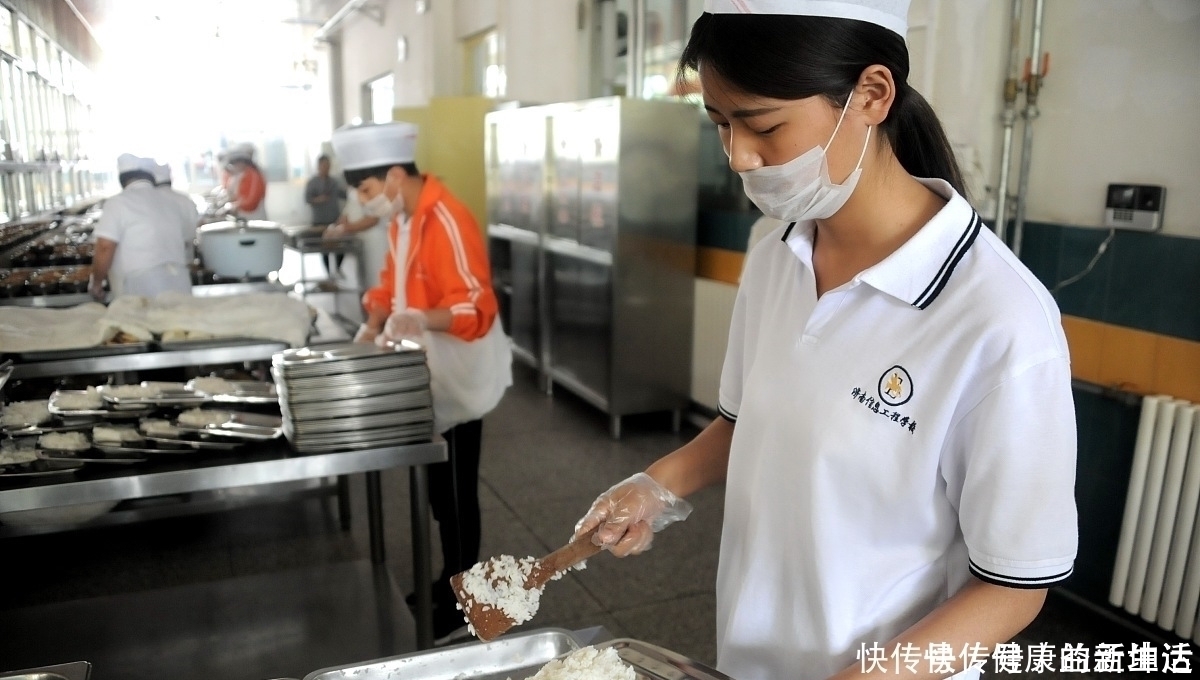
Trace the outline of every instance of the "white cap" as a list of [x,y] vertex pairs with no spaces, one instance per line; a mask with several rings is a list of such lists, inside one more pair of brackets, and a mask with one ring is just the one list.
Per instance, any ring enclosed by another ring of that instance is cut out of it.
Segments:
[[169,184],[171,181],[171,172],[169,164],[156,164],[153,175],[156,184]]
[[118,174],[134,171],[139,171],[146,172],[153,175],[156,165],[153,160],[136,156],[131,154],[126,153],[118,156],[117,163]]
[[903,38],[907,30],[907,17],[910,0],[705,0],[705,11],[714,14],[766,14],[815,16],[858,20],[876,24],[897,33]]
[[334,131],[331,140],[335,154],[344,170],[356,170],[414,162],[418,127],[414,124],[403,122],[391,122],[379,124],[365,124],[357,126],[345,126]]
[[245,142],[231,146],[228,150],[226,161],[231,162],[241,160],[252,161],[255,154],[255,148],[253,144]]

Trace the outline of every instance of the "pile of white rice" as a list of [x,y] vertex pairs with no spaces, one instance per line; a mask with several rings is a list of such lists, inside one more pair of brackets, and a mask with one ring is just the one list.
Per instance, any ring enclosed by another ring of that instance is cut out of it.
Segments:
[[218,426],[226,423],[232,418],[232,413],[228,411],[200,409],[196,408],[183,411],[178,417],[177,423],[182,426],[197,428],[206,428],[210,426]]
[[218,377],[200,377],[192,379],[191,383],[193,390],[205,394],[227,394],[233,392],[233,386],[228,380]]
[[50,450],[67,451],[82,451],[90,448],[91,445],[86,435],[80,432],[50,432],[41,435],[39,438],[39,444],[42,448]]
[[0,444],[0,466],[9,465],[16,465],[28,463],[37,460],[37,454],[35,450],[27,447],[22,447],[11,441],[6,441]]
[[149,385],[118,385],[116,386],[105,386],[105,393],[117,399],[147,399],[159,396],[161,392],[160,387]]
[[166,419],[151,419],[147,418],[140,421],[139,428],[144,435],[152,437],[173,438],[179,438],[182,434],[180,430],[170,421]]
[[104,401],[95,387],[90,386],[84,391],[68,391],[60,392],[55,399],[55,404],[58,409],[68,411],[98,410],[104,407]]
[[39,425],[49,421],[51,417],[46,401],[21,401],[9,403],[3,407],[3,411],[0,415],[0,426],[19,428],[34,425]]
[[530,680],[637,680],[637,675],[633,668],[623,662],[614,648],[597,649],[589,646],[578,650],[561,659],[552,660],[542,667]]
[[92,432],[92,439],[96,444],[119,445],[141,442],[143,440],[141,435],[134,428],[125,426],[94,426]]

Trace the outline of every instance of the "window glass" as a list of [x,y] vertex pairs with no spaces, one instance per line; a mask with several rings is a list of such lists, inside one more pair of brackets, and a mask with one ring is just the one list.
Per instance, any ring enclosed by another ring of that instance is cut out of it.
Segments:
[[23,61],[22,67],[30,69],[34,67],[33,63],[34,55],[32,28],[23,21],[18,20],[16,23],[17,27],[17,52]]
[[15,50],[14,37],[13,16],[12,11],[0,4],[0,49],[9,54],[14,54]]
[[50,79],[52,71],[50,64],[51,60],[51,48],[49,40],[44,38],[35,37],[35,42],[37,46],[37,53],[36,57],[37,65],[37,71],[45,78]]
[[368,82],[368,88],[370,100],[369,108],[372,122],[379,123],[389,122],[393,120],[394,96],[394,77],[392,73]]

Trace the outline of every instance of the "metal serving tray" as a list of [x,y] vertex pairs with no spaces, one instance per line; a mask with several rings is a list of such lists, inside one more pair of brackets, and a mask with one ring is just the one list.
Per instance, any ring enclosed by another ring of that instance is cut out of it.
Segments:
[[85,348],[42,351],[21,352],[16,354],[24,362],[44,361],[51,361],[112,356],[141,353],[149,351],[150,347],[150,342],[134,342],[130,343],[124,343],[101,345]]
[[622,660],[634,669],[639,680],[733,680],[733,678],[679,654],[644,642],[627,638],[621,638],[594,645],[599,649],[611,647],[615,649]]
[[207,396],[216,402],[231,403],[264,404],[273,404],[278,402],[278,396],[274,383],[249,380],[229,380],[229,390],[224,392],[210,392],[198,389],[194,379],[185,384],[194,393]]
[[580,647],[568,630],[548,628],[526,633],[506,636],[489,643],[470,643],[431,651],[419,652],[343,667],[327,668],[310,673],[303,680],[394,680],[398,678],[409,680],[494,680],[522,680],[534,674],[548,661],[576,650]]
[[114,386],[102,385],[96,388],[105,402],[115,408],[123,409],[162,406],[177,406],[198,405],[211,401],[207,395],[196,393],[179,383],[143,382],[139,384],[143,387],[151,387],[159,389],[156,394],[144,397],[120,397],[112,393]]
[[195,433],[254,440],[268,440],[280,437],[283,433],[282,417],[263,414],[236,412],[232,412],[229,419],[221,424],[204,427],[194,427],[182,424],[176,421],[176,425],[181,432],[190,433]]

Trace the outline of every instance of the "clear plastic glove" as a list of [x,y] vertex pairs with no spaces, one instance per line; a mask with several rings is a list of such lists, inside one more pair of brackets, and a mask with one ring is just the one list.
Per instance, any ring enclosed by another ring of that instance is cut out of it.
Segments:
[[326,227],[322,234],[322,238],[326,240],[332,240],[341,238],[345,235],[343,225],[339,223],[336,223]]
[[[427,327],[427,320],[425,314],[419,310],[410,308],[402,312],[396,312],[389,316],[385,324],[383,332],[380,337],[385,341],[397,342],[405,338],[420,338]],[[376,338],[377,343],[381,341]]]
[[654,533],[677,521],[683,521],[692,511],[691,505],[668,490],[644,472],[634,475],[610,488],[596,499],[588,512],[576,525],[574,540],[594,528],[599,527],[592,541],[618,556],[637,554],[650,548]]
[[353,342],[358,343],[372,343],[376,341],[379,334],[364,323],[365,324],[361,324],[353,339]]

